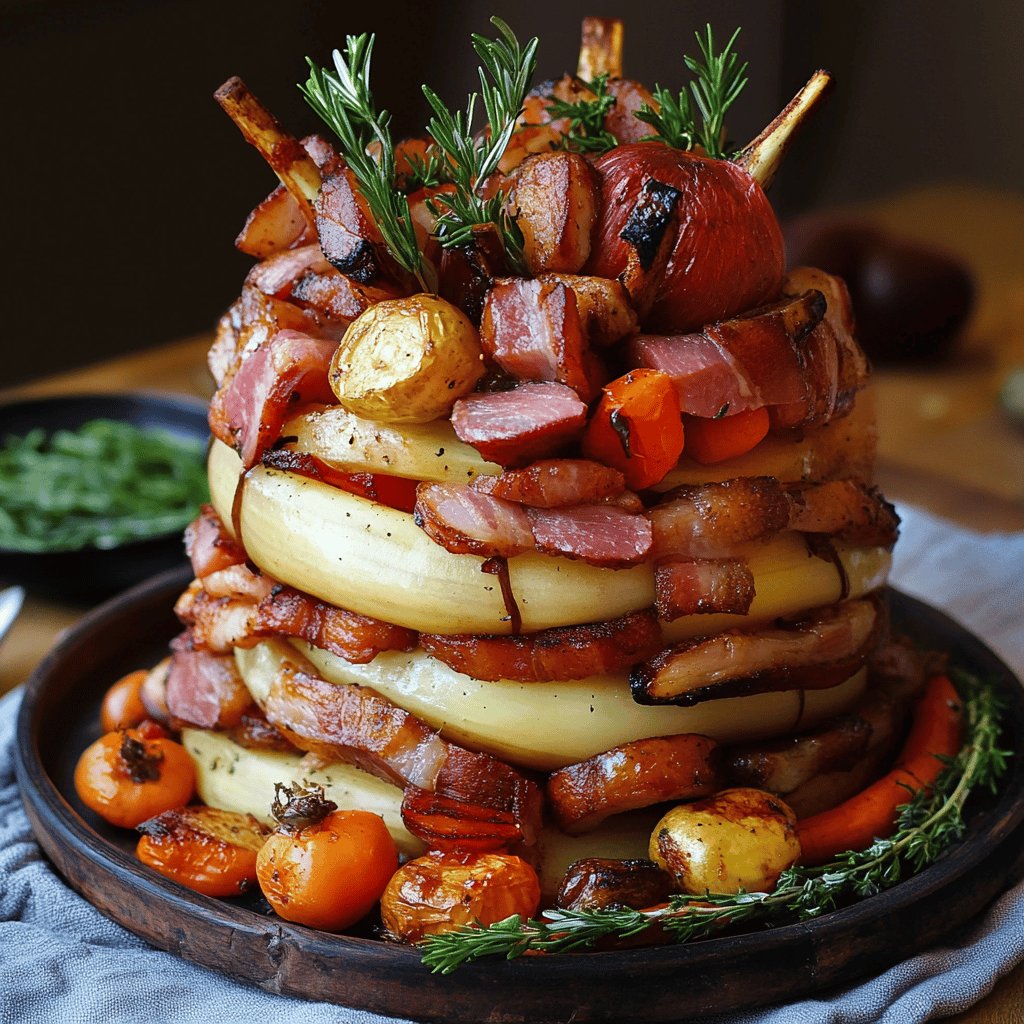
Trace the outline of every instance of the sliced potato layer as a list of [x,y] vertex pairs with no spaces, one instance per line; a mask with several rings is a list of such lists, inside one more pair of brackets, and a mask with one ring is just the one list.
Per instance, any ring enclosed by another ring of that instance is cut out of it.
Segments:
[[250,649],[235,649],[236,663],[256,701],[264,699],[283,660],[296,661],[296,649],[311,661],[321,677],[339,685],[356,684],[367,686],[436,728],[447,741],[487,752],[511,764],[545,770],[563,767],[639,738],[694,732],[708,735],[724,743],[790,732],[798,725],[809,726],[850,707],[864,691],[866,675],[863,670],[833,689],[806,692],[803,701],[798,691],[710,701],[691,708],[641,706],[632,701],[626,672],[568,682],[522,683],[513,681],[481,682],[460,674],[422,651],[381,653],[370,664],[356,665],[300,642],[265,641]]
[[[497,578],[481,572],[481,557],[452,554],[430,540],[409,515],[298,475],[257,467],[248,474],[239,508],[242,540],[250,558],[271,576],[337,606],[425,632],[508,634],[510,626]],[[510,581],[526,631],[611,619],[654,604],[653,572],[650,564],[619,570],[598,568],[579,561],[533,552],[508,559]],[[785,614],[834,602],[840,595],[839,573],[831,563],[810,557],[799,535],[782,534],[747,551],[757,593],[749,615],[688,616],[677,620],[664,630],[668,640],[714,632],[737,623],[752,625]],[[229,525],[241,463],[233,450],[215,441],[209,456],[211,499],[224,523]],[[852,597],[883,584],[891,560],[885,549],[859,549],[836,545],[850,579]]]

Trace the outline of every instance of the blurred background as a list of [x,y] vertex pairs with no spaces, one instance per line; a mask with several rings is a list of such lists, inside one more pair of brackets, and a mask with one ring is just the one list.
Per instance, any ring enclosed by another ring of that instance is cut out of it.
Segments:
[[[8,137],[3,163],[6,247],[16,284],[8,292],[3,386],[209,330],[236,294],[250,261],[230,244],[250,209],[276,182],[210,97],[228,75],[240,74],[286,126],[299,135],[319,127],[297,90],[306,54],[323,63],[348,32],[376,31],[375,91],[403,133],[418,134],[427,116],[419,85],[428,81],[455,107],[475,83],[470,31],[487,31],[491,13],[506,18],[521,37],[541,35],[539,81],[575,69],[580,19],[585,13],[626,19],[626,73],[676,89],[683,81],[682,54],[696,51],[692,32],[710,20],[722,41],[741,24],[740,54],[750,62],[749,85],[729,118],[730,137],[741,144],[757,133],[817,66],[833,71],[839,86],[792,151],[771,193],[783,217],[950,183],[966,183],[992,193],[1024,192],[1024,134],[1019,130],[1024,88],[1019,62],[1024,8],[1014,0],[968,5],[947,0],[831,4],[806,0],[647,0],[645,4],[493,0],[432,3],[391,0],[390,4],[194,0],[1,0],[0,64]],[[1021,248],[1017,236],[987,239],[985,243]]]

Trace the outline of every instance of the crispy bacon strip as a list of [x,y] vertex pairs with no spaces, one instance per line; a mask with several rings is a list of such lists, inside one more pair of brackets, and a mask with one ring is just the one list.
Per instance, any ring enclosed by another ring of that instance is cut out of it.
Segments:
[[430,726],[367,688],[356,685],[337,686],[286,663],[276,675],[262,707],[267,717],[295,746],[330,760],[345,761],[398,784],[435,792],[443,798],[511,812],[526,843],[535,839],[540,813],[540,794],[536,785],[507,765],[490,756],[465,750],[443,740]]
[[519,466],[552,455],[581,436],[585,425],[587,408],[574,391],[565,385],[551,382],[524,383],[508,391],[472,394],[458,400],[453,409],[452,424],[458,438],[476,449],[485,459],[507,466]]
[[661,635],[653,613],[645,610],[602,623],[553,628],[518,636],[440,635],[420,634],[420,645],[431,655],[457,671],[480,680],[509,679],[526,682],[537,682],[576,679],[619,671],[654,655],[661,647]]
[[294,412],[295,404],[301,402],[330,402],[334,398],[328,382],[328,367],[337,345],[333,341],[311,337],[296,331],[287,330],[277,332],[246,358],[237,371],[213,396],[209,412],[211,432],[220,440],[232,446],[239,454],[246,470],[259,461],[264,450],[278,437],[283,424]]
[[324,273],[332,269],[330,264],[325,260],[318,244],[314,243],[275,254],[255,265],[249,272],[246,278],[246,283],[266,295],[274,298],[283,299],[291,299],[294,286],[301,278],[310,273]]
[[255,605],[251,600],[236,600],[229,597],[215,597],[206,592],[201,582],[196,579],[183,593],[175,604],[174,611],[178,618],[190,627],[189,641],[192,648],[215,654],[229,654],[235,646],[245,644],[251,634]]
[[336,607],[287,587],[279,586],[256,608],[249,630],[250,637],[287,636],[299,638],[357,664],[367,663],[385,650],[410,650],[416,643],[416,634],[412,630]]
[[660,618],[665,621],[672,621],[684,615],[716,613],[747,614],[755,594],[754,577],[745,561],[734,559],[701,559],[669,558],[659,561],[655,569],[655,607]]
[[787,628],[773,628],[754,632],[728,631],[710,638],[685,641],[664,651],[650,661],[632,670],[630,682],[634,700],[642,704],[670,703],[688,707],[705,700],[790,689],[822,689],[838,685],[862,666],[877,641],[882,619],[877,602],[869,598],[849,601],[808,614],[803,620]]
[[290,293],[291,299],[305,308],[311,309],[335,324],[347,325],[376,303],[401,295],[397,288],[382,280],[373,285],[362,284],[329,267],[325,269],[311,268],[295,281]]
[[254,702],[237,669],[233,656],[229,654],[213,654],[206,651],[190,648],[187,638],[172,654],[166,685],[166,704],[172,719],[202,728],[230,729],[240,724],[243,716]]
[[317,232],[324,256],[328,262],[343,274],[362,284],[370,284],[380,276],[383,268],[383,239],[358,188],[353,172],[345,164],[340,164],[326,175],[315,202]]
[[417,488],[417,497],[413,514],[415,523],[438,544],[455,554],[475,554],[484,557],[508,557],[533,549],[534,543],[529,520],[522,507],[514,503],[476,491],[468,485],[432,483],[421,483]]
[[410,786],[405,791],[401,811],[403,823],[412,834],[426,843],[429,849],[450,852],[481,852],[505,849],[524,840],[523,832],[512,811],[469,803]]
[[474,490],[501,499],[538,508],[551,508],[593,503],[622,494],[625,489],[625,481],[621,472],[594,461],[585,459],[552,459],[538,461],[520,470],[506,470],[498,476],[478,476],[471,484]]
[[696,734],[682,734],[666,737],[642,739],[619,746],[582,762],[558,770],[550,776],[547,785],[547,796],[563,831],[578,834],[591,830],[608,816],[669,800],[691,799],[713,793],[719,786],[717,743],[711,738]]
[[799,531],[835,535],[856,545],[893,547],[898,535],[899,518],[892,505],[883,498],[878,490],[848,478],[815,485],[792,485],[787,490],[791,506],[788,527]]
[[244,562],[246,556],[244,551],[227,532],[212,505],[204,504],[200,509],[199,515],[185,529],[185,550],[192,564],[194,574],[199,579],[230,566]]

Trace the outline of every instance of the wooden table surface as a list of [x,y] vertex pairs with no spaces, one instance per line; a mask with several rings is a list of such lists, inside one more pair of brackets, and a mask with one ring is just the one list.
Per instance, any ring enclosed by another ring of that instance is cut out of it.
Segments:
[[[978,306],[954,360],[944,367],[875,371],[880,441],[877,480],[888,498],[911,502],[978,531],[1024,531],[1024,432],[1010,424],[997,407],[999,385],[1010,367],[1024,362],[1024,198],[980,191],[969,187],[939,187],[917,191],[850,211],[903,237],[940,246],[962,257],[972,269],[978,288]],[[29,395],[143,389],[209,396],[213,388],[204,364],[210,336],[204,335],[0,392],[0,400]],[[0,694],[24,680],[61,631],[79,619],[84,609],[29,597],[17,623],[0,648]],[[1024,1023],[1024,966],[1002,980],[985,1000],[953,1020],[971,1024]]]

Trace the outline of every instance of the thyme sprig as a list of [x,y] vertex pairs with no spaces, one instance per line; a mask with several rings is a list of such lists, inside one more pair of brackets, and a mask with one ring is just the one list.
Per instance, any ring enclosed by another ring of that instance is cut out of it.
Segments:
[[677,943],[703,937],[738,923],[776,924],[816,917],[850,899],[874,895],[933,862],[965,833],[964,806],[970,793],[984,789],[994,792],[1012,753],[998,746],[1003,705],[992,687],[965,673],[958,673],[957,682],[966,712],[966,740],[959,754],[949,762],[932,787],[915,792],[908,788],[909,800],[899,811],[894,834],[861,851],[847,851],[828,864],[816,867],[793,867],[782,874],[774,891],[674,896],[666,906],[648,910],[545,910],[539,919],[523,919],[516,915],[486,927],[466,925],[452,932],[427,937],[423,942],[423,962],[435,972],[449,973],[460,965],[486,956],[501,955],[511,960],[529,951],[552,953],[588,948],[604,937],[629,938],[659,922]]
[[736,29],[720,53],[716,53],[711,25],[706,23],[705,34],[695,33],[703,61],[688,55],[684,56],[684,63],[695,78],[676,95],[658,85],[652,94],[660,110],[645,104],[634,116],[653,126],[657,134],[648,138],[660,138],[671,146],[686,150],[700,144],[709,157],[724,158],[724,120],[727,112],[746,85],[747,62],[740,63],[733,47],[741,28]]
[[571,151],[599,155],[618,145],[616,137],[604,127],[604,119],[616,102],[615,97],[607,92],[608,73],[601,73],[590,82],[579,80],[593,94],[593,98],[570,102],[551,97],[551,103],[546,109],[553,120],[569,118],[569,125],[562,141],[562,148]]
[[[370,85],[370,74],[375,35],[347,36],[344,53],[333,50],[334,71],[320,67],[307,57],[310,72],[307,83],[298,85],[307,101],[339,138],[344,158],[354,174],[389,251],[399,265],[415,277],[424,291],[435,291],[437,286],[435,270],[419,249],[406,195],[398,187],[389,112],[376,109]],[[367,150],[371,143],[380,144],[377,160]]]
[[[480,92],[470,94],[464,111],[451,112],[429,86],[421,87],[433,113],[427,129],[447,159],[454,192],[438,194],[430,203],[438,217],[435,232],[441,245],[448,248],[472,243],[475,226],[494,225],[505,250],[510,267],[517,272],[524,272],[523,237],[513,217],[506,211],[504,191],[499,190],[485,200],[477,190],[495,170],[512,136],[535,70],[538,40],[534,37],[523,47],[505,21],[495,17],[490,20],[498,31],[498,38],[492,39],[473,33],[472,44],[483,67],[479,68]],[[475,133],[473,127],[477,103],[482,101],[488,126],[482,133]]]

